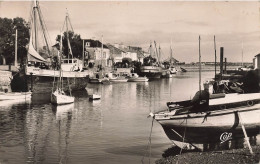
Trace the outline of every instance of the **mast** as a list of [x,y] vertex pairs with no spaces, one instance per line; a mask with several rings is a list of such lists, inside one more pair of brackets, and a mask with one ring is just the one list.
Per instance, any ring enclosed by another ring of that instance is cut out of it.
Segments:
[[102,71],[102,67],[103,53],[103,36],[102,34],[101,45],[101,73]]
[[33,18],[34,27],[34,31],[35,43],[34,47],[35,45],[35,50],[38,51],[37,42],[37,25],[36,21],[37,23],[36,18],[37,20],[36,16],[37,4],[36,0],[34,0],[33,14],[34,20]]
[[171,39],[170,52],[170,64],[172,64],[172,39]]
[[243,66],[243,49],[244,45],[243,47],[243,41],[242,44],[242,68]]
[[200,43],[201,39],[199,34],[199,86],[200,98],[201,96],[201,54],[200,47]]
[[69,15],[67,9],[66,7],[66,16],[65,20],[66,28],[67,41],[68,47],[68,60],[69,58],[70,53],[72,57],[73,60],[73,55],[70,43],[69,38],[68,26],[68,22],[69,22],[72,29],[71,23],[69,17]]
[[[154,41],[156,51],[157,59],[159,60],[158,53],[156,45],[156,41]],[[159,63],[159,61],[157,62]]]
[[17,43],[18,31],[16,26],[15,29],[16,27],[15,41],[15,59],[14,66],[17,67]]
[[61,89],[63,87],[62,84],[63,86],[62,82],[61,71],[61,62],[62,56],[61,58],[62,54],[62,39],[63,41],[62,36],[62,31],[60,35],[61,36],[60,39],[60,49],[59,62],[59,70],[60,68],[59,73],[59,78],[60,80],[59,81],[60,85],[59,83]]
[[216,53],[216,47],[215,34],[214,36],[214,45],[215,59],[215,79],[216,77],[216,62],[217,58]]
[[160,61],[161,53],[161,49],[159,44],[159,50],[158,59],[158,63]]

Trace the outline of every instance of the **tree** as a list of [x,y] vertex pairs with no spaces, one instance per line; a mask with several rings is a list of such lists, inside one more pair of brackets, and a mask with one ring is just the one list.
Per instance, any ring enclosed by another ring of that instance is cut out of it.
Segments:
[[[83,50],[82,40],[80,36],[81,35],[76,34],[72,31],[68,31],[68,36],[72,51],[73,55],[73,57],[80,58],[82,58],[82,48]],[[67,32],[64,32],[63,37],[62,43],[64,56],[67,58],[70,57],[71,59],[72,55],[70,53],[69,55],[69,50],[67,36]],[[59,44],[60,42],[60,36],[59,34],[56,38],[56,40]]]
[[15,48],[15,31],[17,28],[18,32],[17,44],[18,46],[17,50],[18,56],[18,60],[23,61],[24,57],[26,57],[27,52],[26,45],[28,44],[29,40],[29,30],[28,23],[22,18],[17,17],[17,18],[12,19],[4,18],[0,18],[0,55],[5,58],[6,62],[6,64],[10,64],[14,62]]

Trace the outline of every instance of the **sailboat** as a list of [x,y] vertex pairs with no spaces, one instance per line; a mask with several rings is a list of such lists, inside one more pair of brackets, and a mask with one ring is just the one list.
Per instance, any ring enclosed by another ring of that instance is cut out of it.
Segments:
[[[24,73],[27,80],[27,87],[35,93],[47,93],[51,92],[52,86],[52,82],[54,77],[59,77],[59,71],[57,68],[57,63],[54,61],[55,57],[54,53],[50,51],[50,41],[45,21],[44,22],[43,16],[39,4],[39,2],[35,0],[30,14],[31,15],[30,24],[30,38],[28,48],[27,58],[27,62],[24,67]],[[86,87],[89,76],[89,71],[83,69],[83,63],[81,60],[73,58],[69,59],[64,59],[63,57],[60,67],[62,68],[62,72],[64,80],[64,90],[66,91],[70,90],[67,84],[70,84],[71,90],[78,90],[83,89]],[[68,15],[67,14],[66,19],[67,20]]]
[[245,137],[246,141],[248,136],[253,136],[259,133],[260,121],[260,93],[256,93],[238,94],[239,93],[227,94],[222,93],[210,95],[206,87],[202,92],[201,87],[201,69],[200,67],[199,76],[199,90],[192,100],[187,100],[176,102],[167,102],[168,110],[149,114],[159,123],[160,123],[169,139],[173,141],[178,146],[180,141],[181,142],[193,144],[216,143],[222,143],[231,140]]
[[[75,98],[72,95],[71,97],[71,92],[70,90],[70,95],[66,95],[63,89],[63,84],[62,69],[60,69],[59,72],[59,81],[57,82],[57,86],[54,92],[54,88],[53,88],[51,96],[51,103],[59,105],[66,104],[68,104],[73,103]],[[61,34],[60,50],[58,54],[59,58],[59,63],[61,66],[60,62],[61,64],[62,48],[62,36]],[[53,85],[55,85],[55,76],[54,79]],[[69,45],[69,42],[68,43]]]
[[176,74],[177,73],[177,69],[173,66],[173,62],[172,51],[173,51],[172,48],[172,43],[171,41],[170,52],[170,67],[169,68],[170,74]]

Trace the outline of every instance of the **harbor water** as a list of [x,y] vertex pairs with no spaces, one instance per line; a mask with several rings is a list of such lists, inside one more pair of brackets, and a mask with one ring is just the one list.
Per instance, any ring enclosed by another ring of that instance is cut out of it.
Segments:
[[[119,164],[124,163],[126,164],[139,163],[143,160],[144,163],[153,162],[160,158],[165,151],[172,146],[172,142],[168,139],[160,125],[156,122],[153,123],[151,138],[151,148],[148,144],[152,123],[152,118],[147,118],[150,112],[155,112],[166,109],[166,102],[171,101],[178,101],[191,99],[195,93],[199,88],[199,72],[188,72],[184,73],[179,73],[172,78],[168,79],[162,79],[146,82],[139,82],[117,83],[109,85],[88,84],[87,88],[101,95],[101,100],[93,101],[89,101],[87,90],[83,90],[78,92],[73,93],[76,99],[74,104],[59,106],[54,106],[50,104],[50,94],[41,94],[33,95],[32,100],[25,101],[2,101],[0,104],[0,164],[11,163],[85,163],[96,164],[94,163]],[[202,81],[214,77],[214,72],[202,72]]]

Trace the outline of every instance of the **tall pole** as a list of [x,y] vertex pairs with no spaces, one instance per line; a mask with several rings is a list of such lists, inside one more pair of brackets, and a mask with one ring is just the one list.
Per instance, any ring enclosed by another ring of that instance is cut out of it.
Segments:
[[37,29],[36,18],[37,20],[36,16],[37,4],[36,0],[35,1],[35,5],[33,9],[34,19],[33,18],[34,23],[33,21],[34,25],[34,30],[35,44],[34,42],[35,45],[34,46],[36,51],[38,51],[37,42]]
[[18,31],[16,26],[16,30],[15,41],[15,59],[14,66],[17,67],[17,43]]
[[242,68],[243,66],[243,41],[242,43]]
[[217,58],[216,51],[216,47],[215,34],[214,36],[214,44],[215,58],[215,79],[216,77],[216,62]]
[[101,70],[102,72],[102,67],[103,53],[103,36],[102,34],[101,43],[102,43],[101,46]]
[[84,55],[84,39],[82,39],[83,43],[82,56],[83,67],[84,65],[85,67],[84,58],[85,58]]
[[199,35],[199,90],[201,94],[201,57],[200,44],[201,39]]

